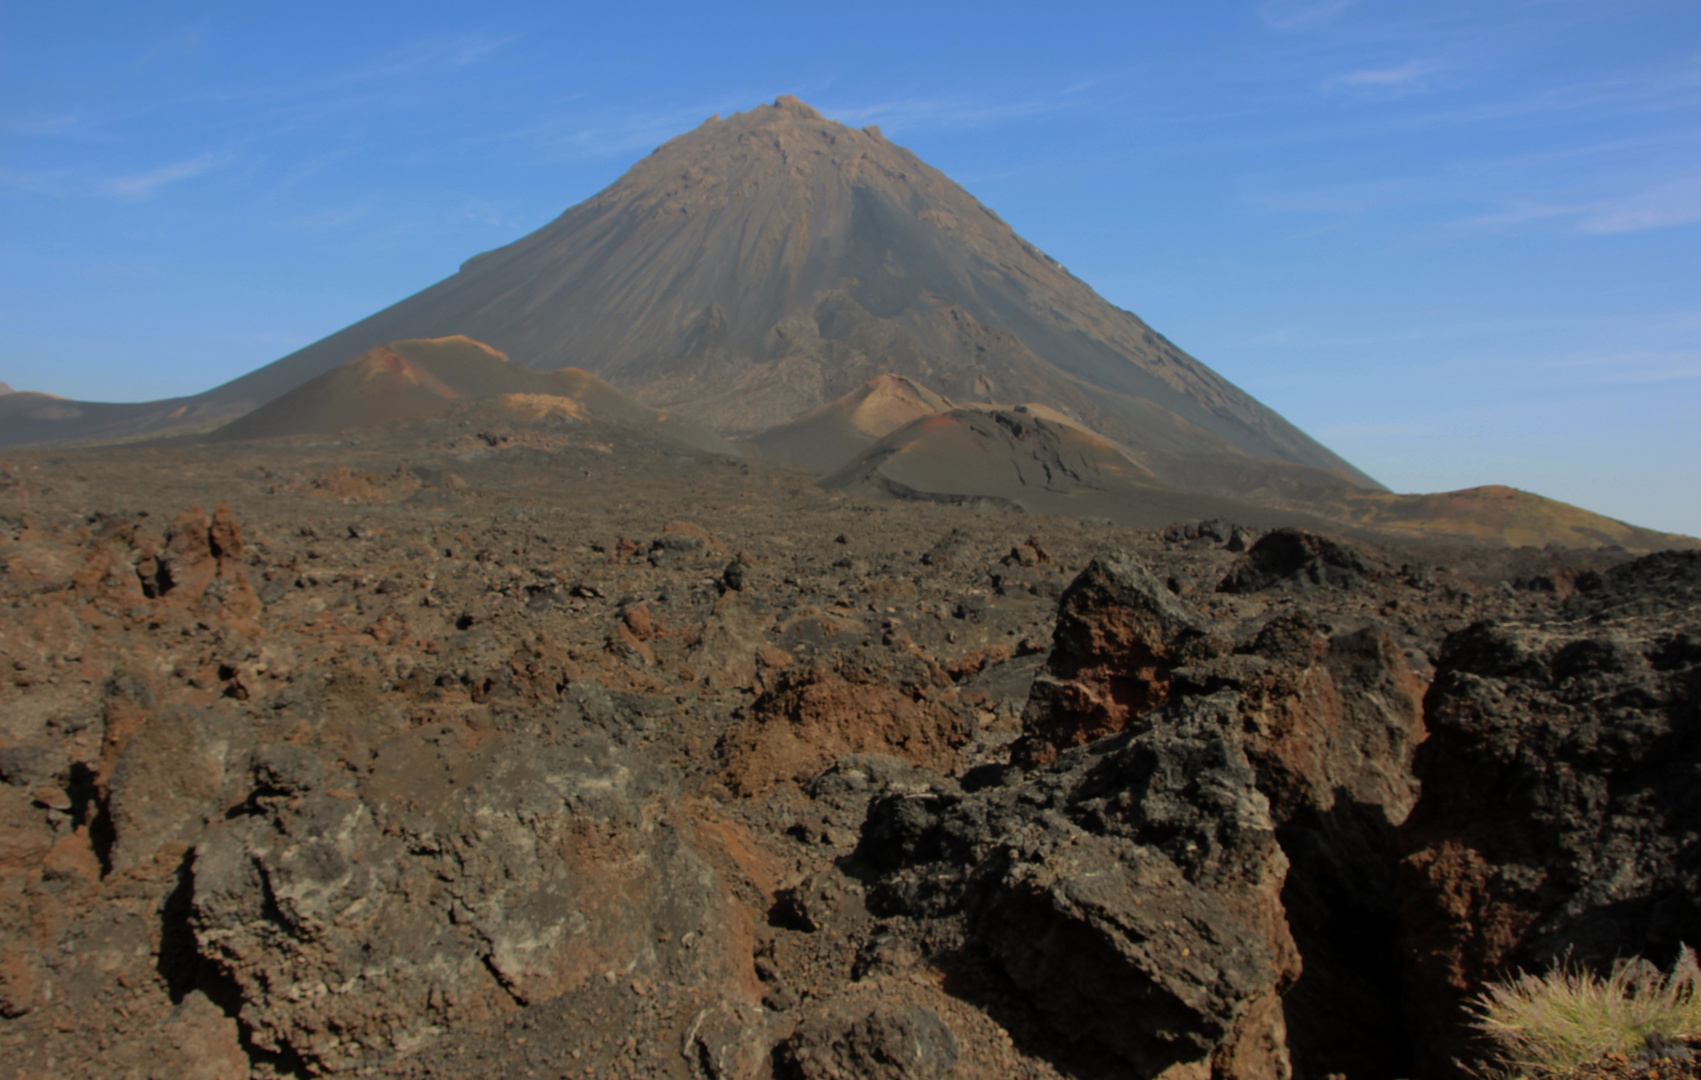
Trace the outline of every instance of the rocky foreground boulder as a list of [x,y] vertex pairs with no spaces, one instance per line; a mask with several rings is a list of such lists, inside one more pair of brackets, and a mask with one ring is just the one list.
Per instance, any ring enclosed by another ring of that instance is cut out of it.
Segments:
[[1007,769],[988,787],[885,795],[871,805],[858,854],[877,882],[870,904],[875,913],[967,917],[967,942],[987,953],[1066,1039],[1099,1043],[1139,1076],[1155,1076],[1177,1065],[1193,1065],[1198,1075],[1272,1078],[1289,1076],[1280,997],[1298,974],[1298,956],[1282,915],[1279,895],[1287,867],[1245,751],[1232,702],[1219,696],[1149,716],[1126,732],[1062,754],[1054,763],[1027,774]]
[[510,733],[434,727],[399,735],[380,747],[373,773],[361,783],[331,786],[318,755],[291,744],[264,745],[252,753],[252,789],[243,803],[202,837],[187,868],[189,921],[200,955],[233,983],[243,1003],[240,1018],[255,1047],[327,1072],[390,1059],[452,1025],[473,1022],[559,995],[594,978],[665,980],[676,987],[713,984],[715,993],[737,996],[738,957],[718,954],[721,928],[738,923],[715,876],[677,822],[677,795],[666,772],[568,714],[561,730],[517,746]]

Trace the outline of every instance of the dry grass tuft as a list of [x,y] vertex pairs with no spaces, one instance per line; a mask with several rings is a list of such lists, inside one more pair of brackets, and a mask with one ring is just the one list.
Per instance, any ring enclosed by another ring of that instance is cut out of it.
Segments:
[[1511,981],[1493,984],[1470,1003],[1475,1025],[1494,1042],[1498,1058],[1482,1076],[1526,1080],[1561,1076],[1615,1052],[1634,1059],[1654,1036],[1673,1038],[1701,1034],[1701,970],[1694,952],[1684,945],[1669,976],[1644,959],[1619,960],[1607,977],[1563,963],[1542,976],[1522,974]]

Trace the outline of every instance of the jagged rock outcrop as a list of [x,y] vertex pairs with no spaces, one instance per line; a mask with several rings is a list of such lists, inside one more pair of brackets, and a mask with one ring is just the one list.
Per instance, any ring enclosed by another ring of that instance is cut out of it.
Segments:
[[1168,700],[1170,671],[1180,666],[1228,651],[1229,645],[1209,620],[1175,596],[1166,585],[1143,566],[1124,557],[1096,558],[1062,593],[1047,669],[1036,678],[1024,716],[1024,741],[1017,751],[1023,760],[1036,763],[1055,758],[1058,751],[1116,733]]
[[1232,701],[1220,696],[1166,709],[1122,734],[1068,751],[1028,775],[1009,770],[991,787],[887,795],[871,805],[858,854],[877,879],[870,907],[915,916],[967,914],[969,942],[989,955],[1063,1037],[1101,1044],[1140,1076],[1154,1077],[1179,1064],[1195,1075],[1256,1078],[1289,1076],[1279,995],[1298,976],[1298,959],[1278,901],[1286,864],[1243,747]]
[[[1048,668],[1034,681],[1015,758],[1032,766],[1066,748],[1128,728],[1161,724],[1194,701],[1215,700],[1234,713],[1241,741],[1289,864],[1281,901],[1308,968],[1286,1001],[1289,1036],[1306,1073],[1342,1070],[1358,1075],[1397,1075],[1404,1053],[1394,956],[1393,827],[1405,817],[1417,795],[1410,760],[1423,734],[1422,699],[1426,684],[1408,655],[1410,634],[1356,612],[1366,601],[1374,560],[1346,544],[1297,530],[1281,530],[1258,541],[1225,574],[1219,591],[1246,596],[1268,595],[1276,610],[1247,621],[1209,617],[1143,566],[1127,559],[1096,559],[1063,594]],[[1188,544],[1205,535],[1232,546],[1238,530],[1223,527],[1174,538]],[[1318,596],[1307,611],[1284,603],[1294,595]],[[1330,604],[1354,613],[1335,624]],[[1414,588],[1392,585],[1409,598]]]
[[1672,551],[1582,578],[1559,614],[1532,622],[1501,620],[1478,623],[1447,638],[1426,704],[1430,736],[1416,757],[1423,794],[1399,835],[1406,853],[1400,865],[1411,1008],[1430,1074],[1443,1075],[1453,1057],[1471,1058],[1473,1045],[1461,1022],[1461,1003],[1487,980],[1517,969],[1541,970],[1560,960],[1599,967],[1633,954],[1667,965],[1681,943],[1701,941],[1701,669],[1701,556]]

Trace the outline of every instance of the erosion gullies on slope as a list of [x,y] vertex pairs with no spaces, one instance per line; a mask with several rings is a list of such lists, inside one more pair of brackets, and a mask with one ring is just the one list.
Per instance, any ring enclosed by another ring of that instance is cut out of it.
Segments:
[[[884,371],[908,376],[955,400],[1033,401],[1048,404],[1121,442],[1162,476],[1191,454],[1228,454],[1316,470],[1318,485],[1376,487],[1367,477],[1062,269],[947,177],[871,129],[859,131],[825,119],[795,98],[705,124],[667,143],[606,189],[525,238],[467,261],[457,274],[297,353],[192,400],[195,405],[242,411],[258,406],[386,341],[466,333],[541,371],[578,364],[641,399],[738,435],[758,432],[838,397]],[[132,427],[155,414],[133,406]]]

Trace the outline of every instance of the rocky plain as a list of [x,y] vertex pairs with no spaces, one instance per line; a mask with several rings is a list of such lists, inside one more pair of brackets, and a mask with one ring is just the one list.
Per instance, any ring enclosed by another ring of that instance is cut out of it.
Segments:
[[344,436],[175,446],[11,451],[0,478],[0,1075],[46,1077],[952,1077],[1444,1077],[1480,1053],[1463,1006],[1485,980],[1518,968],[1635,954],[1663,963],[1701,935],[1701,554],[1391,542],[1361,533],[1194,520],[1155,530],[1017,512],[1004,505],[845,497],[794,471],[689,448],[637,425],[464,405],[443,416]]

